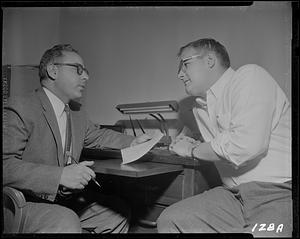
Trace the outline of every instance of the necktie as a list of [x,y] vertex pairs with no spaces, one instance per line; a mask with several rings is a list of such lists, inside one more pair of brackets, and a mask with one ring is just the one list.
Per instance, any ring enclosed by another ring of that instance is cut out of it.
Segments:
[[72,137],[71,124],[70,109],[68,105],[66,103],[64,111],[66,112],[66,130],[65,147],[64,154],[65,164],[70,163],[72,162],[68,162],[69,156],[71,156],[71,147]]
[[[64,164],[67,165],[72,163],[71,160],[71,138],[72,140],[71,124],[70,109],[68,105],[66,103],[64,110],[66,114],[66,133],[65,138],[64,157]],[[69,198],[72,196],[72,192],[63,186],[60,185],[58,191],[57,198],[56,196],[56,201],[58,201],[64,199]]]

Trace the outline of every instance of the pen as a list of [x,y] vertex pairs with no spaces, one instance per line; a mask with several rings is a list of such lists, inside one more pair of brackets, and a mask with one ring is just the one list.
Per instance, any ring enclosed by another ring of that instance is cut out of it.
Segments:
[[[101,186],[96,179],[92,177],[93,178],[91,178],[98,187],[101,188]],[[71,159],[72,160],[77,164],[80,164],[71,156],[69,156]]]
[[95,178],[92,178],[92,179],[96,185],[100,188],[101,188],[100,184],[97,182]]

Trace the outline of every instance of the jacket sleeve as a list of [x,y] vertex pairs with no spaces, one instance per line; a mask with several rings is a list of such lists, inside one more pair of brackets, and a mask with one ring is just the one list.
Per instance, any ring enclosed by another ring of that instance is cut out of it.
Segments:
[[128,147],[135,137],[133,136],[123,134],[110,129],[99,129],[89,120],[87,120],[87,127],[84,142],[84,147],[89,148],[104,148],[104,147],[121,149],[127,147]]

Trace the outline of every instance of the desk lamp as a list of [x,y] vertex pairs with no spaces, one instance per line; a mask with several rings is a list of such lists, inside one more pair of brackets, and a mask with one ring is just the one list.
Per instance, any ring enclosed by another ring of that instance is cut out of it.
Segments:
[[[164,146],[169,145],[171,141],[166,123],[166,121],[162,115],[161,113],[172,112],[177,112],[179,107],[178,108],[178,103],[175,101],[157,101],[155,102],[131,103],[132,104],[120,104],[116,106],[116,109],[120,111],[123,114],[128,114],[133,132],[135,136],[137,136],[136,135],[133,123],[131,118],[131,114],[148,114],[152,117],[156,119],[160,124],[160,128],[161,130],[165,135],[159,144]],[[145,133],[145,132],[140,123],[138,120],[136,120],[139,126],[143,133]]]

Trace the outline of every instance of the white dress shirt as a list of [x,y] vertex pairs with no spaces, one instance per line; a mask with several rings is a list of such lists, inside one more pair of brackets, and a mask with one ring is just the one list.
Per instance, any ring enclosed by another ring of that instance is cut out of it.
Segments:
[[[200,131],[205,141],[210,142],[213,149],[222,159],[215,163],[224,184],[228,186],[232,186],[251,181],[278,182],[279,183],[291,180],[291,109],[290,104],[286,96],[271,75],[259,66],[251,64],[242,67],[235,71],[231,68],[227,69],[222,76],[207,92],[207,107],[197,107],[193,109],[193,112]],[[198,105],[203,105],[202,99],[197,99]]]
[[59,128],[62,143],[63,151],[64,152],[65,145],[66,131],[66,112],[64,111],[65,105],[63,101],[62,101],[54,94],[49,90],[47,88],[43,87],[44,90],[49,99],[54,110],[57,121]]

